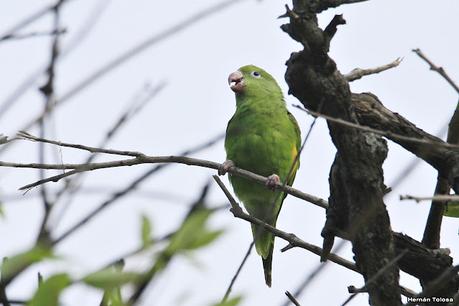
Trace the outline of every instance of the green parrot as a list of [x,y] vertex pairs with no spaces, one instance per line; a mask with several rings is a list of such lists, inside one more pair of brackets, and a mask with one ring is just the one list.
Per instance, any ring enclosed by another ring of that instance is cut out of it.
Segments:
[[[219,172],[223,174],[234,166],[268,177],[267,188],[249,180],[231,175],[229,179],[237,196],[244,205],[249,214],[264,221],[274,227],[286,194],[274,190],[277,183],[287,181],[288,186],[293,183],[299,164],[297,156],[301,146],[300,130],[296,121],[292,114],[287,110],[281,89],[272,76],[261,68],[251,65],[247,65],[230,74],[228,80],[231,90],[235,92],[236,98],[236,111],[227,126],[225,144],[227,159],[223,164]],[[274,236],[261,227],[252,225],[252,231],[257,252],[262,258],[266,285],[271,287],[271,276],[274,241]]]

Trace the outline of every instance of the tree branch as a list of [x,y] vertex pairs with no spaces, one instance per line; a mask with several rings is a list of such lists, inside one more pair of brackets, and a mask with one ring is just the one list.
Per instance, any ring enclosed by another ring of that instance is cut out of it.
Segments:
[[[394,256],[392,234],[388,215],[382,198],[385,190],[382,173],[382,165],[387,153],[386,143],[379,137],[373,134],[337,124],[333,122],[328,122],[331,138],[337,149],[337,153],[330,175],[330,195],[326,223],[322,233],[324,240],[324,258],[331,249],[337,230],[351,230],[352,234],[351,238],[357,266],[367,281],[390,261]],[[319,28],[316,13],[328,7],[328,1],[319,2],[322,6],[313,1],[299,0],[293,2],[293,12],[301,17],[295,19],[291,13],[289,23],[281,27],[290,37],[303,45],[303,49],[292,54],[287,63],[285,78],[289,88],[289,93],[295,96],[307,109],[318,112],[321,104],[320,113],[354,123],[358,122],[352,103],[352,97],[347,80],[338,71],[335,63],[328,55],[330,36]],[[369,285],[370,304],[375,305],[401,306],[398,267],[394,266],[373,284]],[[359,227],[349,228],[356,222],[360,223]]]
[[5,40],[21,40],[25,39],[38,37],[49,36],[61,35],[67,33],[67,29],[63,28],[59,29],[48,32],[42,31],[44,32],[31,32],[23,34],[11,34],[4,36],[0,39],[0,41]]
[[61,141],[56,141],[34,136],[24,131],[17,132],[18,139],[22,139],[32,141],[43,143],[47,143],[62,147],[66,147],[78,149],[88,151],[92,153],[102,153],[114,155],[118,155],[136,157],[141,157],[145,155],[139,152],[131,151],[125,151],[108,149],[88,146],[79,144],[60,142]]
[[[110,168],[130,166],[145,164],[170,163],[175,163],[202,167],[217,170],[221,167],[221,164],[216,162],[183,156],[146,156],[141,153],[138,157],[128,159],[105,162],[84,164],[47,164],[25,163],[27,164],[4,162],[0,161],[0,166],[7,167],[27,168],[38,169],[59,169],[57,170],[73,169],[73,170],[38,181],[34,183],[23,186],[19,190],[26,190],[48,182],[56,182],[63,178],[82,172]],[[298,198],[308,201],[323,208],[327,208],[327,203],[322,199],[298,190],[289,186],[284,186],[279,182],[275,187],[276,190],[281,190]],[[266,184],[267,178],[243,169],[235,167],[228,171],[230,174],[249,179],[260,184]]]
[[344,76],[347,81],[350,82],[357,80],[365,76],[366,76],[379,73],[396,67],[402,62],[403,58],[398,58],[392,62],[378,67],[365,69],[357,68],[353,69],[352,71],[345,75]]
[[402,200],[413,200],[418,203],[424,201],[432,201],[436,203],[439,202],[444,202],[442,203],[453,201],[459,201],[459,196],[457,195],[449,195],[439,194],[437,195],[424,197],[420,196],[406,195],[400,195],[399,199]]
[[[310,244],[302,240],[292,233],[287,233],[272,226],[244,212],[225,185],[217,175],[213,175],[213,178],[222,190],[229,201],[231,206],[230,211],[236,219],[237,218],[242,219],[256,225],[262,226],[266,230],[270,232],[275,236],[283,239],[288,242],[288,247],[283,248],[283,251],[296,247],[302,248],[315,254],[321,256],[323,252],[320,247]],[[355,264],[339,256],[332,253],[327,254],[329,260],[337,264],[355,272],[362,273]],[[400,287],[403,292],[410,296],[412,295],[412,291],[403,287]],[[384,268],[387,269],[386,265]]]
[[[459,193],[459,152],[455,143],[447,143],[436,137],[420,129],[399,114],[393,112],[388,109],[380,102],[376,96],[370,93],[352,94],[352,104],[359,123],[377,130],[387,131],[385,136],[425,161],[435,168],[439,173],[439,175],[448,181],[456,192]],[[413,137],[420,141],[412,141]],[[436,142],[436,146],[431,144]],[[398,137],[402,135],[405,137]]]
[[301,306],[300,304],[292,294],[288,291],[285,292],[285,293],[289,300],[296,306]]
[[449,76],[446,72],[443,67],[435,65],[419,48],[418,48],[411,50],[415,53],[429,65],[430,69],[436,72],[442,76],[455,90],[458,94],[459,92],[459,87]]
[[239,275],[249,256],[250,255],[254,245],[254,241],[252,241],[249,246],[236,272],[232,278],[230,283],[226,291],[225,292],[224,296],[221,301],[221,304],[225,303],[227,300],[231,292],[232,288],[236,281]]
[[[261,226],[266,230],[270,232],[275,236],[281,238],[285,240],[289,243],[289,246],[302,248],[320,256],[322,252],[321,248],[314,245],[308,243],[302,240],[292,233],[287,233],[276,228],[250,215],[245,213],[239,205],[221,180],[217,175],[213,175],[213,177],[228,199],[231,205],[230,211],[234,217],[247,221],[253,224]],[[337,255],[333,254],[329,254],[327,258],[338,264],[356,272],[360,273],[357,267],[351,262]]]
[[[445,209],[445,202],[433,200],[430,209],[425,228],[422,241],[429,248],[435,249],[440,247],[440,235],[443,216]],[[446,173],[439,173],[434,193],[434,195],[440,195],[449,194],[452,185],[457,193],[457,182],[450,182],[447,178],[455,174],[448,172]],[[429,65],[430,69],[440,74],[459,94],[459,88],[449,76],[442,67],[437,66],[431,61],[427,57],[420,49],[413,49],[413,51]],[[457,144],[459,143],[459,133],[457,132],[459,124],[459,111],[457,106],[448,126],[448,132],[447,141],[448,143]]]
[[[62,105],[81,92],[88,87],[94,84],[99,80],[128,61],[140,54],[152,46],[161,42],[201,21],[236,4],[243,2],[245,0],[223,0],[204,9],[194,14],[172,26],[158,33],[154,33],[144,40],[108,61],[94,71],[62,95],[49,110],[40,114],[22,127],[21,130],[26,131],[37,124],[41,120],[48,115],[51,110]],[[0,149],[0,153],[9,146],[5,145]]]

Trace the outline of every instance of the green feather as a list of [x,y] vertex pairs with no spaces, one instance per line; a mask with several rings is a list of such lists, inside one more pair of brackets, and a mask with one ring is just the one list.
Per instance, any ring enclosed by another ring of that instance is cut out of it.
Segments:
[[[293,165],[301,144],[300,130],[296,121],[286,108],[281,89],[272,76],[265,71],[252,65],[239,68],[243,76],[244,89],[236,94],[236,111],[228,124],[225,142],[225,147],[228,160],[232,160],[236,166],[264,176],[277,174],[283,182],[288,179],[287,183],[292,184],[297,170],[299,166],[299,162]],[[277,218],[286,195],[280,195],[278,191],[274,192],[261,185],[242,178],[230,176],[230,180],[237,196],[243,203],[249,214],[264,221],[272,226],[276,225]],[[252,227],[257,253],[262,257],[266,284],[271,286],[271,268],[274,243],[274,235],[256,226]],[[292,166],[293,170],[289,178],[287,178]]]

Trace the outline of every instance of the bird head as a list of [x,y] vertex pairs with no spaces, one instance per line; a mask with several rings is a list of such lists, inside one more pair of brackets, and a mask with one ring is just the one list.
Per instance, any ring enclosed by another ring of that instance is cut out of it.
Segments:
[[257,96],[261,95],[265,96],[269,96],[274,94],[282,96],[281,90],[274,78],[268,73],[264,70],[256,66],[252,65],[246,65],[231,73],[228,78],[228,83],[232,91],[236,93],[237,96]]

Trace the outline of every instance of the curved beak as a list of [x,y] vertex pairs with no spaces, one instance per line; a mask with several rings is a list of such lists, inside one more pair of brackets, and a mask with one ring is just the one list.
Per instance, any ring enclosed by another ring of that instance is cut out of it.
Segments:
[[228,83],[230,86],[231,90],[235,92],[236,93],[241,93],[243,90],[245,85],[244,82],[243,74],[238,70],[236,71],[231,73],[228,78]]

